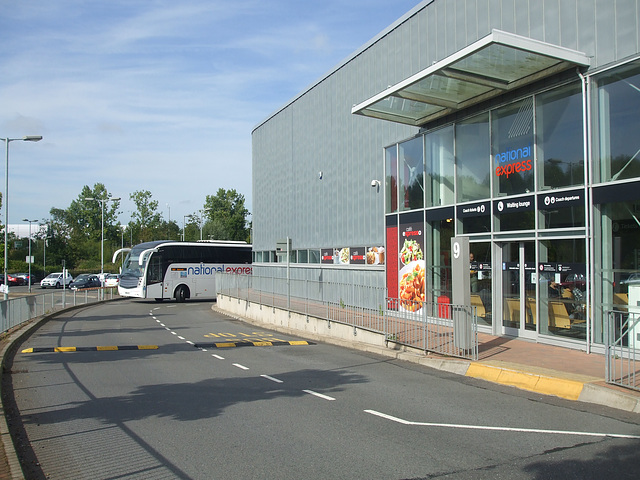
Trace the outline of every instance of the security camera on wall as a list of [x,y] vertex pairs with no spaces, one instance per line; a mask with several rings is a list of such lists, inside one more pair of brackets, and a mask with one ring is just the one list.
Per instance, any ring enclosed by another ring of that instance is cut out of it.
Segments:
[[372,180],[371,183],[371,187],[373,187],[374,188],[379,186],[380,184],[381,183],[377,180]]

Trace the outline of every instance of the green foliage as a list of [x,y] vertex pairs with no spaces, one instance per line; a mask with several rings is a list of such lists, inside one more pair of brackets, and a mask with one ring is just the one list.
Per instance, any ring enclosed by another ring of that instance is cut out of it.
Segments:
[[162,230],[163,224],[161,215],[157,212],[158,206],[158,201],[152,199],[151,191],[136,191],[128,197],[135,203],[137,210],[132,213],[132,221],[130,222],[137,231],[140,242],[150,241],[155,239],[158,232]]
[[207,220],[203,228],[204,238],[209,238],[219,240],[229,240],[250,241],[250,230],[246,220],[249,213],[245,206],[245,200],[244,196],[238,193],[234,189],[228,190],[220,188],[215,196],[207,195],[204,208],[205,217]]
[[[123,246],[127,247],[146,241],[165,239],[179,240],[182,234],[182,225],[172,220],[166,222],[158,211],[158,201],[153,200],[151,192],[145,190],[133,192],[129,197],[136,207],[127,226],[117,223],[120,200],[113,200],[106,187],[101,183],[97,183],[91,188],[85,185],[76,199],[72,201],[67,209],[51,208],[49,219],[42,222],[46,227],[34,229],[31,245],[34,262],[31,266],[32,273],[39,277],[54,271],[61,271],[63,262],[74,276],[80,273],[96,273],[100,271],[102,247],[104,247],[104,272],[118,272],[122,260],[121,256],[115,264],[111,263],[114,252]],[[200,239],[201,226],[204,239],[250,241],[250,228],[246,220],[249,214],[245,206],[244,196],[234,191],[220,188],[215,196],[207,195],[203,209],[186,218],[185,238],[188,242]],[[16,248],[15,235],[9,233],[8,272],[28,272],[29,266],[25,260],[28,254],[29,241],[23,241],[21,246]],[[0,254],[0,269],[3,269],[3,258]],[[104,242],[102,245],[102,229],[104,225]],[[3,196],[0,192],[0,208]]]

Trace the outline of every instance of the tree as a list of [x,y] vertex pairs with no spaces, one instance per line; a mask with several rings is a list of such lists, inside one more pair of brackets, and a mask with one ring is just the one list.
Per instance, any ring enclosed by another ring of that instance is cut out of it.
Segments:
[[[113,245],[120,245],[120,232],[116,224],[119,205],[119,200],[113,201],[107,201],[111,196],[104,185],[96,182],[93,189],[85,185],[77,199],[72,201],[69,207],[65,210],[52,208],[50,212],[51,217],[50,224],[51,236],[49,240],[48,257],[51,261],[46,263],[60,265],[64,259],[68,268],[75,268],[86,271],[99,271],[102,248],[102,233],[104,228],[105,265],[110,262]],[[101,201],[85,199],[93,198]],[[103,205],[104,207],[104,223],[103,220]]]
[[159,234],[162,235],[162,230],[167,231],[166,225],[163,224],[161,215],[157,212],[158,206],[158,201],[152,199],[152,195],[150,191],[136,191],[128,197],[135,203],[137,210],[132,213],[132,220],[134,231],[139,231],[139,240],[142,242],[155,240]]
[[238,193],[234,189],[228,190],[220,188],[215,196],[207,195],[204,206],[204,210],[207,220],[203,228],[203,232],[208,237],[219,240],[232,240],[249,241],[250,237],[250,231],[248,227],[247,220],[249,213],[245,206],[245,200],[244,196]]

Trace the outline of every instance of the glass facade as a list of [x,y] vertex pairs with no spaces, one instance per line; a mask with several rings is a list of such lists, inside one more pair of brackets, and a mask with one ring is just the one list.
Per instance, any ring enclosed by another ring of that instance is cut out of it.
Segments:
[[[421,240],[424,257],[426,301],[437,303],[450,303],[452,287],[450,252],[451,237],[467,234],[471,239],[470,272],[471,304],[476,307],[479,325],[497,334],[511,334],[534,338],[539,335],[585,341],[590,320],[588,302],[590,280],[587,265],[587,234],[588,214],[585,175],[584,100],[582,82],[578,81],[533,94],[439,128],[386,149],[386,192],[393,192],[395,179],[399,179],[398,199],[387,199],[387,239],[398,236],[400,256],[404,245],[401,237],[410,231],[425,230]],[[423,229],[418,215],[408,224],[399,211],[424,211]],[[388,280],[394,282],[398,275],[387,273]],[[389,224],[401,227],[390,233]],[[401,206],[393,210],[394,201]],[[416,163],[422,158],[423,166]]]
[[[637,133],[640,120],[637,114],[640,103],[640,61],[636,60],[593,77],[591,92],[593,140],[594,179],[598,184],[593,188],[594,216],[594,278],[595,299],[594,310],[596,316],[601,316],[608,310],[613,309],[636,313],[640,300],[640,172],[640,138]],[[594,323],[593,340],[598,343],[603,341],[602,323]],[[633,338],[635,344],[640,338],[640,331],[622,332],[625,345]]]
[[[395,201],[402,207],[393,209],[394,199],[387,199],[387,225],[398,224],[388,220],[402,210],[424,209],[424,262],[427,301],[439,302],[451,299],[450,239],[457,235],[470,236],[470,303],[476,308],[479,325],[492,333],[561,340],[597,345],[604,343],[603,319],[607,310],[640,311],[640,221],[640,138],[636,133],[640,127],[640,58],[576,82],[546,89],[460,120],[386,149],[387,192],[393,192],[395,179],[400,179],[401,188]],[[623,333],[626,342],[640,340],[640,329]],[[423,168],[416,164],[423,144]],[[423,199],[416,198],[417,191],[422,189]]]

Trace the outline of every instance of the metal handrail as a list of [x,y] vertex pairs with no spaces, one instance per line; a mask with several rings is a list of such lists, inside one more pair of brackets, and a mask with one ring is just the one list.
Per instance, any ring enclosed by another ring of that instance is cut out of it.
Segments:
[[27,295],[0,301],[0,317],[2,333],[6,332],[36,318],[62,310],[69,307],[94,303],[104,300],[104,293],[108,294],[111,300],[114,296],[114,287],[104,288],[76,290],[63,289],[39,294]]

